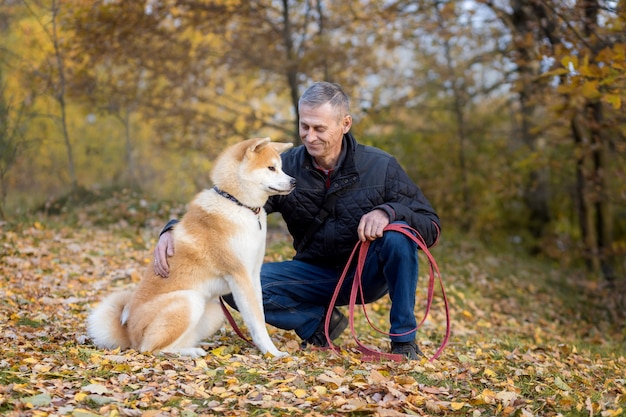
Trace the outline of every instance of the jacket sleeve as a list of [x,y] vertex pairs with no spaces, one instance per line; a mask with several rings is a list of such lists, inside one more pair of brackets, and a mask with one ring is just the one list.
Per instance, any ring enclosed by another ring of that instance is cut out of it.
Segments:
[[264,206],[264,208],[267,214],[269,214],[278,211],[282,200],[280,195],[275,195],[277,196],[270,196]]
[[378,207],[383,210],[389,215],[391,221],[403,221],[407,223],[416,230],[422,237],[428,247],[434,246],[438,242],[441,231],[440,219],[419,187],[411,180],[395,158],[391,158],[387,169],[386,182],[386,203]]
[[174,226],[180,221],[177,219],[170,219],[168,222],[159,233],[159,237],[164,233],[174,228]]

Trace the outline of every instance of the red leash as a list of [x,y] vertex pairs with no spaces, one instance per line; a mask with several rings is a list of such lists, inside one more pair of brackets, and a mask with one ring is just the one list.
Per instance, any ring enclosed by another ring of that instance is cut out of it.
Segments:
[[[358,292],[364,300],[361,277],[370,243],[369,241],[363,242],[358,241],[355,246],[340,277],[326,314],[324,327],[328,345],[337,353],[337,348],[330,339],[329,333],[330,321],[340,290],[358,249],[358,255],[356,269],[352,285],[349,304],[349,322],[352,335],[363,355],[364,360],[375,360],[388,359],[396,361],[404,361],[404,355],[387,353],[372,349],[362,344],[356,335],[354,327],[354,311]],[[403,234],[413,240],[428,258],[430,271],[429,278],[426,310],[422,319],[416,328],[402,334],[391,334],[380,330],[374,326],[367,315],[365,305],[363,305],[363,311],[370,325],[378,332],[391,336],[398,336],[410,333],[420,328],[425,321],[430,311],[433,299],[435,282],[435,277],[438,277],[446,312],[446,331],[445,336],[439,348],[430,361],[434,360],[441,354],[449,339],[451,326],[448,303],[439,269],[424,240],[418,232],[406,225],[395,223],[387,226],[383,231],[395,231]]]
[[226,306],[224,302],[222,297],[220,297],[220,304],[223,312],[230,325],[231,325],[238,336],[248,343],[253,344],[243,333],[237,324],[232,315]]
[[[370,244],[369,240],[363,243],[359,241],[355,246],[338,281],[325,318],[324,328],[328,344],[333,351],[337,352],[337,346],[333,345],[329,335],[330,319],[341,288],[358,249],[357,265],[351,290],[349,305],[349,322],[352,335],[363,355],[363,359],[367,361],[386,359],[397,361],[404,361],[404,356],[400,354],[385,353],[368,347],[362,344],[356,335],[354,327],[354,311],[358,293],[364,300],[361,276]],[[439,348],[430,361],[436,359],[441,353],[448,342],[451,328],[448,303],[443,284],[442,278],[435,260],[421,235],[409,226],[395,223],[387,226],[383,231],[395,231],[403,234],[413,240],[428,258],[430,271],[429,278],[426,310],[422,319],[416,328],[402,334],[391,334],[383,331],[374,326],[367,314],[366,307],[362,305],[363,311],[368,322],[377,332],[391,336],[399,336],[410,333],[420,328],[429,314],[433,299],[435,282],[435,277],[438,278],[444,302],[446,315],[446,331],[445,336]],[[221,307],[228,321],[235,331],[237,335],[247,342],[252,344],[251,340],[245,337],[224,303],[222,298],[220,298]]]

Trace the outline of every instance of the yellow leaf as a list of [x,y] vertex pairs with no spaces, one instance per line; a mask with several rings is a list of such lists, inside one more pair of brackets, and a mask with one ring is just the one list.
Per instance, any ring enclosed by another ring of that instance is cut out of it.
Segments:
[[582,89],[582,93],[584,97],[590,99],[594,99],[599,98],[601,94],[598,90],[598,82],[596,81],[588,81],[583,84]]
[[82,391],[75,394],[74,399],[76,402],[80,402],[84,400],[89,394],[83,391]]
[[593,65],[592,66],[586,65],[580,67],[579,72],[582,76],[590,78],[598,78],[602,76],[602,73],[597,66]]
[[539,76],[542,77],[550,77],[554,76],[563,75],[570,73],[570,70],[566,68],[558,68],[544,73]]
[[401,376],[396,376],[395,375],[394,380],[397,384],[404,385],[412,385],[417,383],[415,379],[412,377],[408,375],[399,375]]
[[479,327],[490,328],[492,327],[492,323],[488,321],[484,320],[480,320],[475,324]]
[[52,368],[52,366],[50,365],[36,364],[38,365],[33,366],[33,370],[39,372],[44,373],[49,372]]
[[300,399],[305,398],[307,395],[307,391],[303,389],[297,389],[293,392],[296,397]]
[[616,110],[621,108],[622,103],[621,98],[619,95],[615,94],[608,94],[604,95],[603,99],[611,105]]
[[411,404],[417,406],[421,406],[426,402],[427,398],[423,396],[415,394],[414,394],[407,396],[407,401]]
[[624,410],[620,407],[619,409],[615,410],[607,410],[602,412],[601,415],[603,417],[617,417],[623,415]]
[[574,89],[571,84],[560,84],[559,86],[558,84],[556,91],[560,94],[570,94],[572,93]]
[[450,408],[455,411],[457,411],[464,407],[465,405],[465,403],[463,402],[451,402],[450,404]]
[[13,386],[13,390],[17,392],[28,394],[34,394],[38,391],[31,390],[33,389],[28,388],[28,384],[14,384]]
[[326,395],[328,391],[327,392],[327,388],[323,386],[314,386],[313,389],[318,395]]
[[[96,414],[95,414],[86,409],[77,408],[72,411],[72,416],[79,417],[95,417],[98,415]],[[142,414],[142,416],[145,416],[145,414]]]
[[496,399],[496,393],[493,391],[489,389],[484,389],[479,395],[474,398],[474,401],[478,404],[494,404]]
[[231,356],[225,352],[226,348],[227,350],[227,346],[223,345],[224,346],[221,346],[212,350],[211,351],[212,354],[219,357],[220,358],[226,358]]
[[283,379],[279,379],[270,381],[266,386],[269,387],[276,385],[283,384],[288,384],[292,382],[296,379],[296,376],[294,376],[289,378]]
[[578,57],[574,56],[566,56],[562,58],[561,63],[564,67],[569,69],[570,65],[571,64],[575,70],[578,66]]
[[208,368],[208,366],[206,360],[202,359],[196,359],[195,361],[195,365],[197,369],[204,369]]
[[488,377],[495,377],[496,375],[496,374],[493,370],[489,369],[485,369],[482,374]]

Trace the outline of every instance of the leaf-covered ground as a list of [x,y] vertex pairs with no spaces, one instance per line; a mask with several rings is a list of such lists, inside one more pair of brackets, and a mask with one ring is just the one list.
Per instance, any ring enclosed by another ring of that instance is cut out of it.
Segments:
[[[363,362],[347,330],[338,341],[345,350],[340,354],[301,349],[294,333],[269,328],[275,343],[292,354],[279,360],[260,356],[258,350],[237,337],[228,325],[204,344],[209,354],[201,359],[156,356],[133,351],[107,351],[94,348],[85,332],[85,319],[90,308],[112,289],[135,284],[148,264],[158,231],[169,215],[180,216],[180,210],[153,206],[133,196],[125,195],[57,216],[0,225],[0,344],[0,414],[11,416],[73,415],[138,416],[260,415],[353,416],[443,415],[456,416],[619,416],[626,410],[626,371],[623,290],[609,289],[578,271],[566,271],[503,249],[485,248],[479,243],[448,235],[432,253],[437,257],[449,297],[453,334],[441,357],[433,362]],[[441,295],[437,295],[430,317],[419,333],[420,344],[427,356],[434,354],[445,331],[445,317]],[[281,259],[292,254],[286,237],[278,228],[269,235],[268,259]],[[387,338],[373,331],[359,312],[357,330],[362,341],[373,347],[388,350]],[[386,329],[388,299],[368,306],[368,314],[376,325]],[[418,296],[424,301],[427,279],[423,272]],[[421,302],[415,313],[421,318],[424,306]]]

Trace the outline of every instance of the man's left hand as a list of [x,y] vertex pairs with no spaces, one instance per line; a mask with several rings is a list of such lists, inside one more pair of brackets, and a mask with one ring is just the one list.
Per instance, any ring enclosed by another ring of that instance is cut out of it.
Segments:
[[376,209],[362,216],[357,230],[359,239],[362,243],[368,240],[372,241],[383,236],[383,230],[390,222],[388,215],[382,210]]

